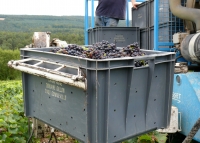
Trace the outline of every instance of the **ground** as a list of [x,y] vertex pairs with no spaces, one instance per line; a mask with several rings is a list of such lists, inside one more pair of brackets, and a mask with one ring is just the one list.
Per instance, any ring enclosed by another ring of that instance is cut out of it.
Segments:
[[[55,134],[57,139],[57,143],[78,143],[78,141],[67,135],[62,132],[58,131],[55,131]],[[41,143],[49,143],[50,138],[51,134],[50,132],[46,132],[43,139],[42,137],[40,140]],[[50,143],[56,143],[55,138],[54,139],[53,135]]]

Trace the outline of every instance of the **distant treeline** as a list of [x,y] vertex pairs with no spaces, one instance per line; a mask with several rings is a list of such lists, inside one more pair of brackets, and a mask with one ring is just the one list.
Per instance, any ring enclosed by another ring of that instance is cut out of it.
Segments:
[[32,43],[32,37],[34,32],[47,32],[47,31],[51,32],[51,41],[52,39],[53,38],[57,38],[61,40],[67,41],[67,43],[73,43],[81,45],[85,44],[84,43],[84,20],[83,22],[84,17],[79,16],[81,17],[75,16],[77,17],[73,17],[67,16],[69,17],[47,16],[38,16],[18,15],[0,15],[0,80],[8,80],[17,79],[21,77],[21,72],[18,71],[10,68],[7,65],[8,61],[13,60],[20,59],[20,53],[19,49],[24,47]]
[[[27,45],[31,44],[32,40],[33,32],[51,32],[51,41],[52,39],[53,38],[57,38],[61,40],[67,41],[67,43],[70,43],[82,45],[84,44],[84,16],[49,16],[27,15],[0,15],[0,48],[3,49],[8,49],[13,50],[25,47]],[[120,21],[119,26],[125,26],[125,21]],[[88,18],[89,22],[89,26],[90,24],[90,17]]]
[[[32,43],[32,37],[34,32],[51,32],[51,41],[53,38],[57,38],[61,40],[65,41],[70,44],[73,44],[84,45],[84,16],[48,16],[26,15],[0,15],[0,80],[13,79],[19,78],[21,74],[20,73],[19,71],[14,70],[7,67],[7,62],[10,60],[20,59],[20,54],[19,49],[24,47]],[[125,21],[120,21],[119,26],[125,26]],[[88,20],[89,24],[89,27],[91,27],[90,24],[91,20],[89,16]]]
[[53,33],[56,32],[66,32],[83,34],[84,30],[84,17],[82,16],[60,16],[62,17],[56,16],[38,16],[20,15],[0,15],[0,18],[5,18],[4,20],[0,20],[0,31],[22,32],[30,32],[49,31]]
[[82,16],[61,16],[63,17],[55,16],[39,16],[19,15],[0,15],[0,48],[3,49],[8,49],[13,50],[25,47],[27,45],[31,44],[32,40],[33,33],[36,32],[51,32],[51,41],[52,39],[53,38],[57,38],[61,40],[67,41],[67,43],[74,43],[82,45],[84,44],[84,17]]
[[[84,16],[48,16],[30,15],[0,15],[0,18],[5,18],[4,20],[0,20],[0,31],[22,32],[34,32],[45,31],[49,31],[53,33],[63,32],[67,32],[79,34],[83,34],[84,32]],[[118,27],[122,27],[126,26],[126,21],[124,20],[120,20]],[[90,28],[91,26],[91,17],[88,17],[88,22]],[[131,20],[129,24],[130,26],[131,24]]]

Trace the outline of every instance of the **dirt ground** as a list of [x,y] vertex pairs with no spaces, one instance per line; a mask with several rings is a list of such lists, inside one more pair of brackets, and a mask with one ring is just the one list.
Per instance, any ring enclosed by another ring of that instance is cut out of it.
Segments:
[[[64,133],[59,131],[55,131],[55,134],[57,139],[57,143],[80,143],[78,141],[69,136]],[[40,141],[42,143],[49,143],[50,138],[51,134],[52,133],[49,132],[45,133],[44,138],[41,138]],[[56,143],[54,136],[52,136],[50,143]]]

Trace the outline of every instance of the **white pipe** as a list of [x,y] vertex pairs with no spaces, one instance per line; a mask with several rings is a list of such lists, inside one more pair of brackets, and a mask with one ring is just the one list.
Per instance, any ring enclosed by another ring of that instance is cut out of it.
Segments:
[[80,88],[84,90],[86,90],[86,83],[83,81],[79,81],[73,80],[73,75],[72,78],[61,76],[63,75],[59,75],[46,72],[31,68],[23,66],[16,64],[17,65],[13,64],[10,60],[8,63],[8,66],[17,70],[27,73],[38,76],[46,78],[52,80],[64,83],[65,84],[73,86]]

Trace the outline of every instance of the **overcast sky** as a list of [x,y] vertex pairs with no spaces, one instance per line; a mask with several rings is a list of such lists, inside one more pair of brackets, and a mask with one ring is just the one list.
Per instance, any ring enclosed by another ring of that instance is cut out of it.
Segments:
[[0,14],[13,14],[20,15],[18,14],[35,15],[56,15],[60,16],[67,15],[84,15],[84,6],[85,8],[84,0],[2,0],[0,8]]
[[[2,1],[0,7],[0,14],[22,15],[46,15],[65,16],[72,16],[70,15],[77,16],[84,16],[85,14],[85,0],[0,0]],[[91,15],[91,2],[89,2],[89,15]],[[129,12],[131,12],[131,3],[129,3]],[[98,2],[96,0],[94,6],[96,8]]]

